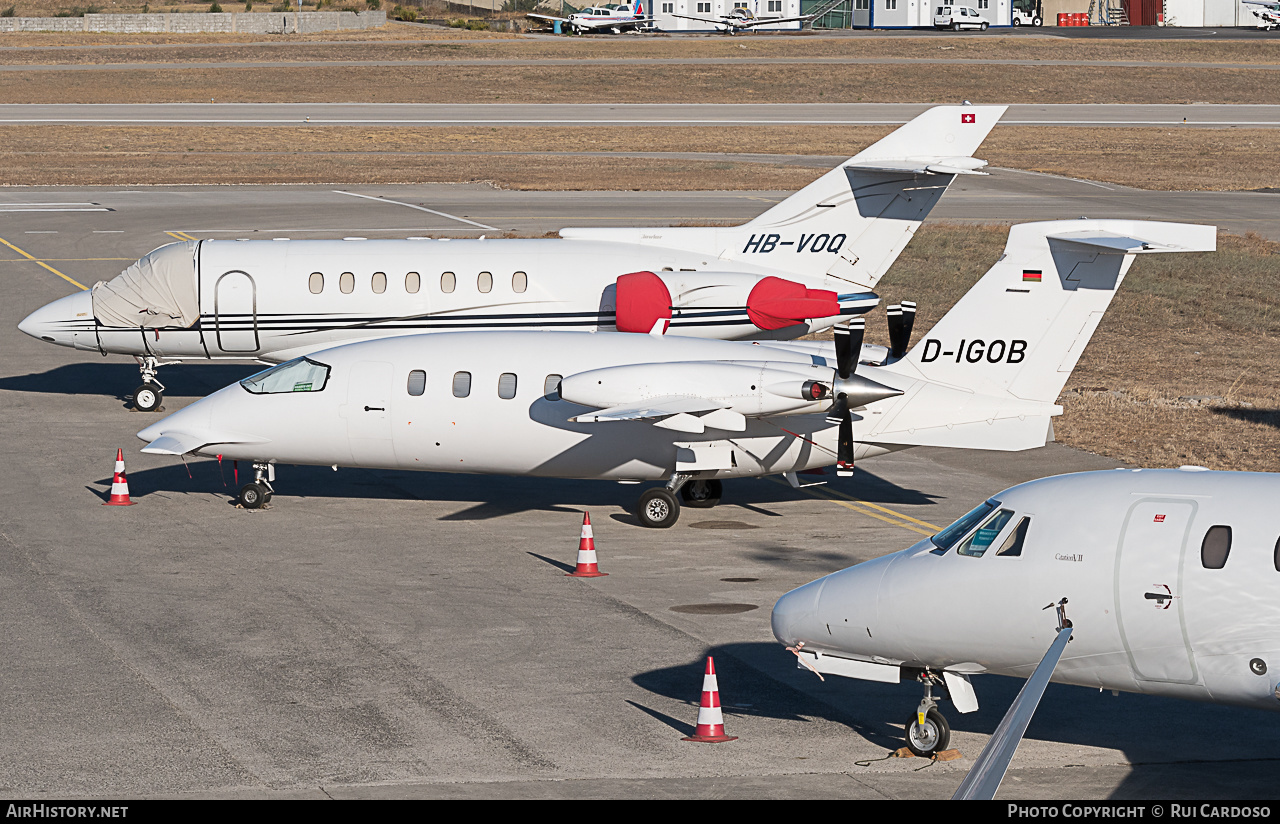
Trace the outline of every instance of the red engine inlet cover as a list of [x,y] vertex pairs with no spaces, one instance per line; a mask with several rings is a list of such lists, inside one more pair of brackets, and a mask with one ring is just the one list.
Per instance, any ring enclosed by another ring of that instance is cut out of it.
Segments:
[[658,320],[672,318],[671,296],[664,282],[655,273],[646,271],[619,276],[616,282],[616,328],[621,332],[649,333]]
[[801,323],[810,318],[820,318],[838,315],[840,311],[836,293],[832,291],[808,289],[801,284],[775,277],[766,277],[756,284],[748,296],[747,313],[752,322],[761,330],[776,330]]

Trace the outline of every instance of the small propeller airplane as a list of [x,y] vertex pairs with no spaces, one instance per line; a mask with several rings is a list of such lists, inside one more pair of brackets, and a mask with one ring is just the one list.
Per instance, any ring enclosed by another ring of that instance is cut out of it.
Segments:
[[909,346],[915,307],[907,304],[891,315],[891,348],[863,346],[864,319],[855,319],[830,342],[719,342],[664,335],[660,317],[648,335],[570,332],[461,332],[399,337],[355,343],[291,360],[225,388],[138,432],[148,454],[217,456],[252,462],[255,476],[238,494],[244,508],[257,508],[272,497],[275,463],[388,468],[641,482],[667,480],[641,494],[637,511],[643,526],[670,527],[680,515],[679,494],[690,507],[712,506],[722,498],[721,479],[781,474],[794,486],[802,485],[797,474],[835,464],[839,475],[850,475],[857,459],[921,445],[1017,451],[1041,446],[1049,440],[1056,399],[1137,253],[1214,250],[1215,227],[1137,221],[1084,219],[1015,225],[1000,260],[913,348]]
[[785,18],[771,17],[757,17],[753,11],[744,7],[739,7],[731,10],[729,14],[716,17],[703,17],[680,14],[675,14],[671,16],[692,20],[709,23],[722,28],[724,32],[733,35],[743,31],[749,31],[760,26],[773,25],[789,22],[797,22],[806,23],[819,16],[811,14]]
[[1258,19],[1257,27],[1267,31],[1280,27],[1280,3],[1273,0],[1242,0],[1245,4],[1257,6],[1262,8],[1250,9],[1251,13]]
[[[1049,681],[1053,682],[1280,711],[1280,523],[1272,513],[1280,488],[1279,474],[1210,471],[1188,465],[1176,470],[1125,469],[1064,475],[1028,482],[998,493],[932,537],[913,546],[820,578],[782,596],[772,611],[773,635],[799,657],[798,664],[817,673],[890,683],[913,679],[923,685],[924,697],[906,727],[907,746],[922,757],[948,747],[950,731],[933,690],[942,689],[960,714],[979,707],[972,676],[989,673],[1028,679],[954,797],[958,799],[992,799]],[[931,593],[930,610],[919,609],[920,593]]]
[[590,6],[566,18],[529,12],[526,17],[544,22],[565,24],[574,34],[601,32],[617,34],[627,31],[646,31],[653,27],[654,17],[645,16],[643,2]]
[[521,329],[650,332],[659,318],[677,335],[722,339],[794,338],[826,329],[878,304],[872,290],[957,175],[980,174],[985,162],[971,157],[1007,108],[1002,106],[941,106],[925,112],[748,223],[735,227],[566,228],[557,239],[213,240],[169,244],[156,249],[115,278],[41,307],[18,324],[21,331],[46,342],[85,351],[136,357],[143,382],[132,394],[135,409],[157,411],[165,388],[156,375],[161,365],[186,361],[255,360],[274,364],[346,342],[429,331]]

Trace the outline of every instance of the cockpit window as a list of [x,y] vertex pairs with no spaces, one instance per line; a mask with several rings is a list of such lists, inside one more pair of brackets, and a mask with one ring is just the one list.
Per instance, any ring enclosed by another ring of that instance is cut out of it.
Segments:
[[999,506],[999,501],[989,500],[978,506],[930,539],[937,548],[932,551],[936,554],[943,554],[962,538],[975,526]]
[[991,545],[1014,514],[1011,510],[1002,509],[992,516],[967,539],[957,549],[958,554],[973,557],[981,557]]
[[281,364],[242,380],[241,385],[249,392],[255,394],[269,394],[322,391],[327,383],[330,367],[307,358],[299,358]]
[[1011,556],[1016,557],[1021,555],[1027,532],[1031,521],[1030,517],[1023,517],[1014,530],[1012,530],[997,553],[998,556]]

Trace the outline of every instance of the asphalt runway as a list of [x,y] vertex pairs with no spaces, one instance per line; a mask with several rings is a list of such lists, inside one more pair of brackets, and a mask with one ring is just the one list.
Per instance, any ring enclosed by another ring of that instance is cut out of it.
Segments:
[[[488,125],[498,126],[545,125],[725,125],[859,124],[886,125],[905,123],[934,105],[928,104],[402,104],[318,103],[314,104],[175,103],[164,104],[0,104],[0,123],[128,125],[157,124],[194,125],[296,125],[403,126]],[[1001,125],[1106,126],[1177,126],[1274,128],[1280,126],[1280,105],[1194,104],[1013,104],[1001,121]]]
[[[282,466],[272,509],[250,512],[234,508],[235,467],[141,455],[134,433],[155,419],[125,406],[138,374],[133,362],[47,346],[15,330],[26,313],[84,284],[112,276],[140,254],[175,237],[395,235],[480,230],[457,219],[533,232],[560,226],[746,219],[780,197],[777,193],[521,193],[470,186],[356,187],[349,191],[420,208],[334,193],[329,187],[0,189],[0,435],[7,447],[0,535],[0,623],[7,643],[0,675],[0,792],[13,797],[607,797],[938,798],[952,794],[1022,683],[993,676],[974,679],[982,709],[964,717],[945,707],[962,759],[915,772],[923,761],[876,760],[901,745],[901,731],[920,698],[916,686],[814,678],[772,639],[767,614],[778,595],[823,574],[909,545],[1007,485],[1047,474],[1115,465],[1058,445],[1016,454],[914,450],[860,463],[857,476],[801,492],[767,479],[731,482],[720,507],[686,511],[671,531],[644,530],[628,512],[640,488],[611,484]],[[1002,789],[1000,798],[1250,798],[1271,795],[1280,748],[1280,715],[1051,685]],[[176,409],[260,367],[226,364],[165,367],[166,408]],[[713,746],[681,742],[695,722],[705,655],[715,656],[731,743]],[[1026,216],[1038,199],[965,189],[948,192],[937,210]],[[1016,184],[1063,197],[1142,208],[1140,197],[1059,179],[1022,176]],[[605,579],[568,579],[583,510],[590,510]],[[103,508],[117,447],[124,447],[134,508]],[[920,593],[920,608],[947,620],[947,593]],[[1183,207],[1167,194],[1144,193],[1152,213]]]

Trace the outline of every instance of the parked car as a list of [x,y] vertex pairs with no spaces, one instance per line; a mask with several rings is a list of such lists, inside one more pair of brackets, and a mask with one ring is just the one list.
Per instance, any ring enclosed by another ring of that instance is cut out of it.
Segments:
[[974,8],[963,6],[938,6],[933,19],[934,26],[939,29],[949,28],[957,32],[963,28],[972,28],[986,31],[990,24]]

